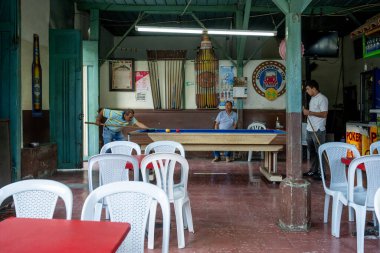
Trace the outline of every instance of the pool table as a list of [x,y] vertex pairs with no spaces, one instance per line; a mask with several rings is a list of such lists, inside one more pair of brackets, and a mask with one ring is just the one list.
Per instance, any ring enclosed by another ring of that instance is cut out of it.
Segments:
[[[221,151],[264,151],[265,157],[265,166],[259,170],[271,181],[282,181],[282,176],[277,174],[277,152],[282,151],[286,142],[286,132],[279,130],[273,130],[269,129],[265,130],[244,130],[246,129],[230,130],[202,129],[142,129],[128,133],[128,140],[139,143],[143,149],[145,145],[153,141],[170,140],[178,142],[182,144],[186,151],[212,151],[216,150]],[[142,136],[148,137],[148,141],[142,142],[140,141]]]

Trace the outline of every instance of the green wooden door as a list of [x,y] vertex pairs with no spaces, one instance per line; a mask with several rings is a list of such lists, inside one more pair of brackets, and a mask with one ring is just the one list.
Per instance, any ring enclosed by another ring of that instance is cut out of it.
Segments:
[[82,54],[81,35],[78,30],[55,30],[51,29],[49,32],[49,72],[50,122],[51,127],[50,132],[52,141],[57,143],[58,151],[58,169],[73,168],[82,168],[82,122],[83,118],[82,109]]
[[[83,41],[83,64],[87,69],[87,115],[85,120],[90,122],[94,122],[96,118],[98,107],[99,109],[99,78],[98,55],[98,41]],[[86,125],[83,127],[87,127],[88,139],[87,137],[88,157],[84,157],[85,161],[89,157],[94,155],[99,154],[99,128],[94,125]]]
[[10,0],[1,0],[0,3],[0,118],[10,120],[10,131],[11,153],[13,172],[12,170],[13,181],[20,178],[21,172],[21,98],[20,69],[20,60],[19,23],[19,8],[18,1]]

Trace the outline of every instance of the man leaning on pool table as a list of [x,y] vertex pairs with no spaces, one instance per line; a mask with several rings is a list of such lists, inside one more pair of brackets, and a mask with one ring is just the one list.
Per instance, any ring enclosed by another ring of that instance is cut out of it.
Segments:
[[[214,129],[220,129],[227,130],[236,129],[237,125],[238,118],[236,112],[232,111],[232,102],[230,101],[226,101],[225,106],[225,111],[220,111],[215,121]],[[230,162],[233,160],[232,157],[232,152],[230,151],[225,151],[224,156],[225,154],[226,162]],[[213,153],[215,158],[211,161],[213,162],[217,162],[221,160],[220,157],[220,151],[214,151]]]

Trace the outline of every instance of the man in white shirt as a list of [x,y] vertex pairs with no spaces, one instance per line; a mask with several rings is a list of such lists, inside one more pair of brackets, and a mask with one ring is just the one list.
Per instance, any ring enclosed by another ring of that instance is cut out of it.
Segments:
[[[214,128],[217,129],[226,129],[224,130],[236,129],[237,125],[238,118],[236,112],[232,111],[232,102],[230,101],[226,101],[225,106],[225,111],[220,112],[215,120],[215,124]],[[225,156],[226,162],[231,162],[232,160],[232,152],[228,151],[224,152]],[[211,162],[216,162],[220,161],[220,152],[218,151],[214,151],[214,158]]]
[[319,84],[315,80],[311,80],[306,83],[306,91],[309,96],[311,96],[311,99],[309,103],[309,109],[303,108],[303,113],[307,118],[307,137],[306,135],[307,145],[310,153],[311,167],[309,171],[303,174],[305,176],[311,176],[317,180],[321,180],[321,168],[319,163],[318,154],[318,150],[319,146],[325,143],[326,133],[326,123],[328,111],[328,100],[319,90]]

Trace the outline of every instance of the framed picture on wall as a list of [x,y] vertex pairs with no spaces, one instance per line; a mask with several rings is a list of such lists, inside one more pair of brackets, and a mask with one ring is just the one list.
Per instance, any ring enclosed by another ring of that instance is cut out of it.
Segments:
[[133,59],[117,59],[109,61],[110,81],[110,91],[135,91],[134,63]]

